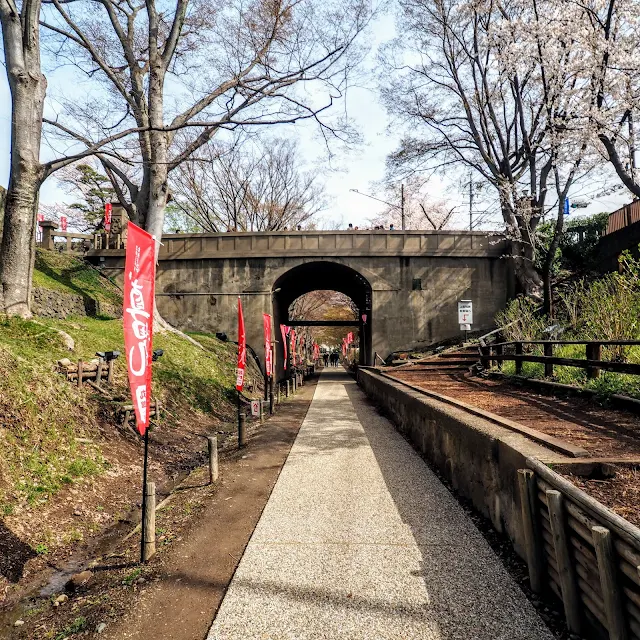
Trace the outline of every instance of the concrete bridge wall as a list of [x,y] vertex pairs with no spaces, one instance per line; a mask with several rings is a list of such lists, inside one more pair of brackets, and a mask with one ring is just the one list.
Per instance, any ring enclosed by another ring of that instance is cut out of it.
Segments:
[[[160,311],[167,320],[184,331],[225,332],[234,341],[237,337],[237,293],[242,295],[248,342],[262,359],[262,313],[273,314],[276,325],[285,320],[289,304],[299,295],[315,289],[334,289],[349,295],[369,318],[364,328],[368,363],[375,351],[382,355],[420,343],[426,344],[458,335],[457,301],[470,298],[474,303],[474,329],[491,329],[495,314],[513,293],[513,281],[509,261],[503,257],[508,246],[503,239],[476,232],[374,231],[286,232],[166,235],[160,252],[156,292]],[[124,250],[96,250],[88,255],[117,277],[122,277]],[[278,363],[283,353],[279,348]]]

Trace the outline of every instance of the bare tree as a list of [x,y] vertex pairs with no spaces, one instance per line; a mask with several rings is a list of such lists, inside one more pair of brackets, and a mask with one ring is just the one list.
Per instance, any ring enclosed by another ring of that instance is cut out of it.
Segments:
[[10,315],[29,317],[33,267],[38,194],[43,181],[56,170],[100,150],[107,144],[121,138],[125,134],[108,132],[99,140],[89,143],[81,150],[69,150],[62,156],[48,162],[41,162],[40,155],[44,104],[47,82],[41,68],[40,30],[41,0],[24,0],[21,4],[11,0],[0,0],[0,19],[4,49],[4,59],[11,95],[11,159],[9,183],[7,192],[0,257],[1,310]]
[[565,9],[570,16],[560,37],[576,39],[583,53],[584,63],[580,76],[584,83],[581,95],[589,129],[602,146],[605,157],[609,160],[623,184],[636,198],[640,198],[640,173],[637,166],[636,151],[636,129],[640,103],[640,17],[637,10],[637,3],[632,0],[606,0],[600,3],[575,1],[568,3]]
[[[169,174],[199,151],[223,129],[248,128],[311,119],[317,121],[324,137],[340,136],[344,130],[322,119],[343,92],[359,53],[353,43],[370,18],[366,0],[329,1],[269,0],[225,0],[212,5],[204,0],[177,0],[172,10],[153,0],[138,5],[125,0],[97,0],[89,6],[51,0],[56,10],[45,21],[54,41],[55,55],[74,64],[90,79],[108,88],[108,99],[80,111],[69,101],[58,119],[46,120],[64,136],[87,145],[105,130],[135,130],[135,142],[119,146],[120,162],[98,154],[131,217],[158,238],[162,235],[165,207],[170,196]],[[122,164],[126,160],[137,163],[133,171]]]
[[[405,229],[422,229],[437,230],[444,229],[451,221],[456,208],[444,199],[437,199],[431,196],[429,189],[429,180],[414,172],[401,184],[397,181],[384,185],[384,201],[389,203],[383,211],[370,220],[373,227],[379,225],[388,228],[392,223],[396,229],[401,229],[402,219],[402,209],[404,209]],[[403,206],[399,205],[403,199]]]
[[317,174],[299,170],[303,163],[296,146],[293,142],[281,139],[247,140],[236,138],[231,143],[223,145],[207,144],[198,155],[198,162],[185,162],[173,173],[170,183],[176,204],[201,230],[210,232],[279,230],[308,224],[325,205],[323,186],[318,182]]

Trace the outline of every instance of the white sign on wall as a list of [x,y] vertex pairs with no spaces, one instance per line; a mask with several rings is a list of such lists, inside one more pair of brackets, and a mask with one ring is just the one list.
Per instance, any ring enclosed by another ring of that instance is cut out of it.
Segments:
[[252,400],[251,403],[251,410],[252,416],[257,417],[259,417],[260,413],[260,400]]
[[460,325],[469,325],[473,324],[473,306],[471,300],[459,300],[458,303],[458,321]]

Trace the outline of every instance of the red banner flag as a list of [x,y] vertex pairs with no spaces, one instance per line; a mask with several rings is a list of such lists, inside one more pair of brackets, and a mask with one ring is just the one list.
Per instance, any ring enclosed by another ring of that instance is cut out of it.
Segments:
[[237,369],[236,388],[239,392],[243,390],[244,378],[246,363],[246,338],[244,322],[241,299],[238,296],[238,352]]
[[288,369],[287,368],[288,353],[287,352],[287,327],[282,324],[280,326],[283,343],[283,352],[284,356],[283,365],[284,370]]
[[265,346],[265,370],[267,376],[273,376],[273,360],[272,356],[271,333],[271,316],[268,314],[263,314],[263,322]]
[[152,364],[152,341],[155,276],[155,239],[144,230],[129,222],[125,264],[124,293],[124,311],[123,316],[125,349],[127,361],[129,383],[139,432],[144,435],[149,425],[149,408],[151,392]]
[[291,352],[293,365],[296,366],[297,362],[296,347],[296,334],[294,329],[290,329],[289,333],[290,337]]
[[351,344],[354,340],[352,331],[347,334],[347,344]]
[[62,232],[66,232],[67,230],[67,217],[65,216],[61,216],[60,219],[60,227]]
[[347,350],[347,342],[346,337],[344,340],[343,338],[342,348],[343,356],[345,356],[346,358]]
[[112,205],[109,201],[105,204],[104,227],[106,232],[109,233],[111,228],[112,214]]

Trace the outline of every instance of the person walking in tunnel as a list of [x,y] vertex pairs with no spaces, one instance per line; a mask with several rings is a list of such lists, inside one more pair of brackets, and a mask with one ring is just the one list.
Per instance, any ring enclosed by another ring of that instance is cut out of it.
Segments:
[[323,354],[323,358],[324,366],[327,367],[329,363],[329,353],[325,351]]

